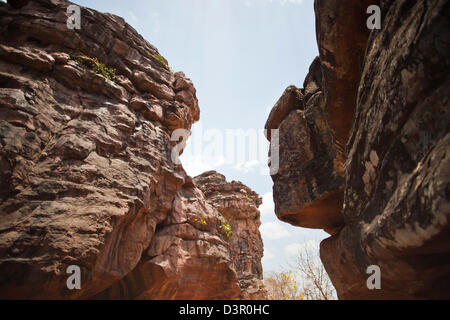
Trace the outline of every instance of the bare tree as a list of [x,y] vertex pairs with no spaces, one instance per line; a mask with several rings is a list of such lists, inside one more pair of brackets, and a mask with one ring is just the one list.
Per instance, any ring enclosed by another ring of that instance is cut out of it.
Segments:
[[318,251],[306,245],[298,254],[294,262],[288,263],[289,267],[289,271],[277,273],[271,273],[264,281],[267,292],[267,298],[270,300],[330,300],[337,299],[337,294],[319,257]]
[[337,298],[336,292],[320,259],[318,252],[306,245],[304,249],[298,253],[297,260],[295,265],[297,270],[300,272],[300,276],[305,299],[312,300],[332,300]]

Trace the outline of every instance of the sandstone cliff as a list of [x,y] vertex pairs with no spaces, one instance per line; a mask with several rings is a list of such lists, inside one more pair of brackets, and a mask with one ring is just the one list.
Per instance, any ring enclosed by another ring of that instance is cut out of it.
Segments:
[[[450,298],[450,190],[450,118],[449,107],[450,83],[448,72],[450,64],[450,3],[446,0],[418,1],[387,1],[315,0],[317,42],[320,56],[313,62],[302,88],[288,87],[273,109],[266,124],[266,129],[280,129],[280,170],[272,178],[276,215],[282,220],[297,226],[323,229],[333,236],[321,242],[321,259],[341,299],[391,298],[421,299],[426,298]],[[368,30],[366,8],[373,4],[381,6],[382,29]],[[381,271],[381,289],[369,290],[365,282],[369,276],[366,272],[369,265],[378,265]]]
[[239,181],[227,182],[224,176],[214,171],[208,171],[194,178],[194,182],[198,188],[202,190],[206,198],[207,202],[217,209],[224,218],[221,227],[223,229],[230,229],[231,233],[226,234],[230,242],[231,257],[237,273],[242,293],[241,298],[246,299],[263,299],[266,295],[262,280],[263,274],[261,262],[263,255],[263,242],[259,231],[260,221],[260,213],[257,209],[263,200],[253,191]]
[[[226,207],[219,207],[197,187],[181,166],[171,161],[171,150],[179,142],[169,139],[174,129],[183,128],[189,130],[192,124],[199,119],[199,108],[193,84],[182,72],[173,73],[160,53],[120,17],[81,7],[82,24],[80,29],[70,29],[66,26],[68,1],[59,0],[0,2],[0,298],[218,299],[240,297],[261,275],[262,244],[259,233],[249,236],[245,228],[255,233],[259,224],[259,197],[243,185],[238,184],[250,197],[249,203],[241,207],[242,197],[235,199],[227,188],[221,196],[220,187],[228,188],[226,182],[216,187],[216,196],[228,198],[235,210],[243,209],[247,217],[227,216]],[[81,268],[81,290],[68,290],[66,268],[74,264]],[[231,243],[223,226],[224,219],[230,219],[233,235]],[[249,258],[249,248],[255,252]]]

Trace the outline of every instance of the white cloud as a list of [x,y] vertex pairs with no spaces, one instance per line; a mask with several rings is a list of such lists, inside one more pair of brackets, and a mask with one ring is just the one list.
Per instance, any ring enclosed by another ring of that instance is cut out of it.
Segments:
[[303,0],[269,0],[270,3],[276,2],[277,3],[282,3],[280,4],[285,5],[286,3],[291,4],[301,5],[303,2]]
[[249,8],[255,5],[262,4],[268,4],[266,3],[273,4],[279,4],[284,5],[288,4],[295,5],[300,5],[305,1],[303,0],[245,0],[244,3],[245,6]]
[[263,238],[272,239],[272,240],[279,239],[290,236],[290,234],[280,223],[276,222],[267,222],[262,224],[260,228],[260,232]]
[[286,3],[301,5],[303,2],[303,0],[283,0],[281,1],[283,4]]
[[152,13],[150,18],[151,28],[151,32],[154,34],[159,33],[161,27],[160,27],[159,14],[155,12],[153,13]]
[[185,170],[188,175],[192,176],[196,176],[206,171],[213,170],[221,166],[225,163],[225,158],[218,158],[206,157],[201,155],[193,156],[191,155],[183,157],[183,154],[180,159]]
[[284,249],[285,253],[285,255],[289,258],[294,258],[298,256],[298,254],[307,249],[311,251],[313,253],[320,251],[319,250],[320,245],[318,241],[314,240],[309,240],[309,241],[301,243],[294,243],[286,245]]
[[132,21],[137,22],[138,20],[137,16],[135,15],[133,11],[129,11],[128,14],[128,15]]
[[255,159],[256,160],[250,160],[246,162],[242,163],[239,163],[234,166],[234,170],[235,169],[241,172],[246,173],[254,171],[255,167],[257,167],[260,163],[259,161]]
[[271,260],[275,258],[275,256],[270,249],[264,248],[264,252],[263,259],[267,260]]
[[143,17],[143,13],[141,12],[135,12],[130,10],[127,14],[127,19],[129,23],[135,27],[135,28],[140,26],[141,28],[145,23],[145,28],[148,29],[153,36],[155,36],[161,31],[160,17],[158,12],[153,12],[149,13],[149,15],[144,18]]
[[274,216],[275,214],[274,204],[273,200],[273,196],[272,192],[267,192],[269,193],[265,193],[262,197],[262,201],[263,201],[259,208],[260,212],[261,212],[261,216]]

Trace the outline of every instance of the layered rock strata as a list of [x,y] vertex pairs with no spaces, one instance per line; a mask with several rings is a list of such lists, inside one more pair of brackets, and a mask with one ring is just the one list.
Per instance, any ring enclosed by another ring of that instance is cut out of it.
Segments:
[[241,290],[241,299],[263,299],[267,296],[262,282],[263,274],[261,260],[263,256],[263,242],[259,231],[260,221],[260,214],[258,207],[262,203],[262,199],[253,191],[239,181],[235,181],[227,182],[223,175],[214,171],[208,171],[198,176],[193,179],[196,186],[203,191],[208,203],[218,210],[223,217],[220,228],[225,232],[230,243],[231,257],[238,277]]
[[[182,72],[173,73],[160,53],[120,17],[81,7],[81,29],[67,28],[69,2],[60,0],[37,0],[0,2],[0,276],[0,298],[25,298],[66,299],[89,298],[143,299],[230,299],[242,296],[229,239],[220,227],[223,216],[207,200],[181,166],[172,161],[172,151],[179,141],[170,141],[174,129],[190,129],[192,124],[199,119],[199,109],[194,85]],[[66,272],[71,265],[79,266],[81,273],[81,288],[70,290],[66,282],[69,276]]]

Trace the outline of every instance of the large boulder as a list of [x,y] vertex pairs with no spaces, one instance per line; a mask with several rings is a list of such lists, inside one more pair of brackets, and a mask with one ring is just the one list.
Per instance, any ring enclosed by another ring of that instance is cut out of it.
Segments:
[[[328,124],[326,114],[320,61],[317,57],[311,66],[304,83],[304,89],[300,90],[292,86],[288,87],[272,110],[266,125],[266,129],[278,129],[279,157],[279,169],[272,177],[274,182],[273,191],[276,215],[281,220],[297,226],[324,229],[331,234],[335,234],[343,224],[343,218],[341,213],[344,179],[335,169],[334,165],[337,153],[334,142],[333,133]],[[298,92],[298,103],[291,103],[293,92]],[[276,125],[268,126],[276,121],[271,119],[279,119]]]
[[[273,177],[276,212],[280,219],[302,227],[321,228],[333,235],[321,242],[321,258],[340,298],[347,299],[403,299],[450,298],[450,197],[449,193],[450,173],[450,121],[449,106],[450,82],[447,70],[450,64],[450,6],[448,0],[420,1],[384,1],[380,3],[315,0],[317,35],[321,62],[314,60],[302,90],[304,109],[292,110],[280,123],[280,171]],[[380,30],[368,30],[365,23],[369,16],[366,12],[368,5],[381,5],[382,25]],[[381,289],[369,289],[367,269],[375,264],[381,270]]]

